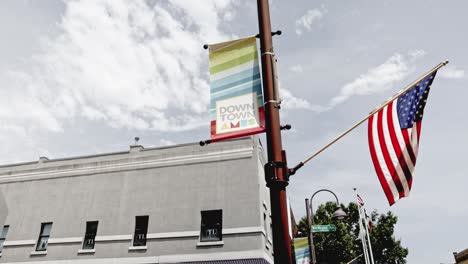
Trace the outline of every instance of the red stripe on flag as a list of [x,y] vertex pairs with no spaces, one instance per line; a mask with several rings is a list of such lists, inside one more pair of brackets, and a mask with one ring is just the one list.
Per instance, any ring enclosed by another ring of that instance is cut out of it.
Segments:
[[416,122],[417,134],[418,144],[419,146],[420,134],[422,124],[422,120],[418,122]]
[[416,166],[416,157],[412,148],[410,139],[409,130],[407,129],[401,129],[402,134],[405,142],[405,148],[408,152],[413,163],[413,166]]
[[369,117],[368,129],[368,133],[369,137],[368,138],[371,157],[374,164],[375,169],[380,182],[386,196],[388,200],[390,205],[393,205],[395,202],[392,191],[391,191],[387,181],[382,170],[376,154],[376,152],[373,140],[374,135],[373,134],[373,126],[374,116]]
[[401,149],[401,147],[396,135],[399,131],[395,130],[395,126],[393,118],[393,112],[394,102],[392,102],[388,105],[387,116],[387,122],[390,133],[389,132],[392,143],[393,149],[398,159],[399,164],[404,174],[405,178],[408,183],[411,178],[411,171],[410,171],[403,153]]
[[377,127],[379,139],[380,146],[386,165],[387,168],[393,181],[394,182],[399,194],[399,198],[404,197],[404,189],[398,175],[392,160],[391,159],[388,151],[387,144],[384,137],[383,124],[383,113],[384,109],[389,109],[386,107],[384,108],[378,112],[378,118]]

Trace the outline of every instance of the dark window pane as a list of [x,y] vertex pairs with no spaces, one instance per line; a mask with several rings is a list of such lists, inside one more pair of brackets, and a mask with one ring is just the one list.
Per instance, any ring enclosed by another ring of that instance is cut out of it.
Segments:
[[7,225],[6,224],[3,228],[3,229],[0,236],[0,253],[2,252],[5,240],[6,240],[7,232],[8,234],[9,226]]
[[91,222],[87,222],[85,236],[83,244],[83,249],[94,249],[96,233],[97,233],[98,221],[93,221]]
[[87,222],[86,230],[86,234],[92,234],[96,235],[97,231],[98,223],[98,221],[89,221],[91,222]]
[[147,233],[148,223],[149,216],[136,216],[135,233],[134,232],[133,246],[145,246],[146,244],[146,237]]
[[85,239],[83,245],[83,249],[94,249],[95,241],[95,236],[91,237],[89,236],[85,236]]
[[200,242],[217,241],[222,241],[222,210],[212,210],[210,211],[202,211],[201,214],[202,217],[201,226]]
[[41,236],[49,236],[51,231],[52,223],[45,223],[43,224],[42,225],[41,232]]
[[7,226],[6,224],[3,228],[1,235],[0,234],[0,239],[5,239],[7,235],[9,228],[8,224]]
[[40,234],[36,248],[36,251],[44,251],[47,249],[48,241],[49,238],[52,225],[52,223],[42,223],[41,227],[41,231]]
[[47,249],[48,241],[49,237],[48,236],[46,237],[40,237],[36,248],[36,251],[45,251]]

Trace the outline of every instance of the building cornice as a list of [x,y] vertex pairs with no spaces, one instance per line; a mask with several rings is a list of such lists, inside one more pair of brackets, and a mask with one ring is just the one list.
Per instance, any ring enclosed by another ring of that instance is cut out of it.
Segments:
[[15,170],[0,173],[0,184],[5,183],[27,181],[56,178],[82,176],[111,172],[148,169],[162,167],[177,166],[204,163],[223,161],[237,159],[250,158],[253,154],[253,147],[245,147],[233,149],[225,149],[207,152],[199,152],[186,155],[180,155],[171,157],[149,156],[144,156],[139,159],[116,160],[111,163],[107,160],[101,164],[95,161],[93,162],[74,164],[71,165],[67,164],[70,168],[63,168],[64,164],[58,164],[55,166],[48,166],[43,168],[31,169],[27,171]]

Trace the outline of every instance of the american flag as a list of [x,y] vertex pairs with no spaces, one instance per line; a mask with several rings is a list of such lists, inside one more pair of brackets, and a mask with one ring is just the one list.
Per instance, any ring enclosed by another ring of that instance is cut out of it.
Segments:
[[364,201],[363,200],[359,195],[358,193],[357,196],[357,202],[359,207],[365,206],[364,205]]
[[374,226],[373,227],[373,222],[371,218],[371,217],[368,216],[366,211],[364,209],[365,219],[366,225],[370,233],[372,231]]
[[412,185],[412,176],[416,162],[418,151],[419,141],[424,108],[427,100],[430,88],[436,73],[436,71],[412,87],[406,92],[395,100],[394,100],[370,117],[368,123],[368,135],[370,151],[377,175],[389,202],[391,206],[400,198],[408,196]]

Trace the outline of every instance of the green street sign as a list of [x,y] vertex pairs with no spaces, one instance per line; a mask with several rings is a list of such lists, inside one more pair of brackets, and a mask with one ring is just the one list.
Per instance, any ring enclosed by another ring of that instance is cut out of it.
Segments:
[[312,228],[312,232],[332,232],[336,231],[336,226],[331,224],[329,225],[313,225]]

